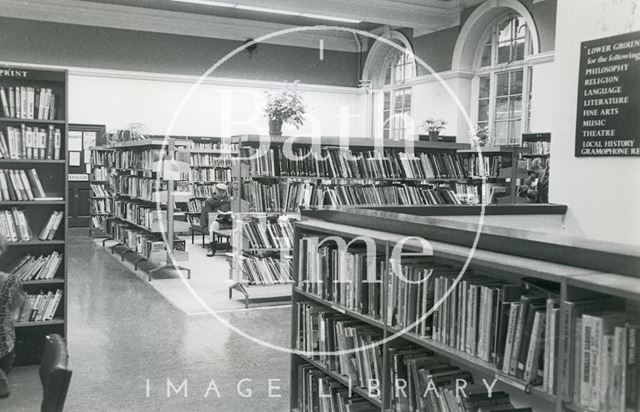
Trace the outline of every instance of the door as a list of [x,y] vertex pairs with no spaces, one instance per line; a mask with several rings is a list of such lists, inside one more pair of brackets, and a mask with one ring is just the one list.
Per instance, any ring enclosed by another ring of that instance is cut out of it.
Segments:
[[91,214],[90,209],[90,191],[89,174],[91,173],[90,166],[90,155],[89,148],[95,146],[103,145],[105,137],[105,125],[78,124],[70,124],[68,136],[68,178],[69,182],[68,187],[69,210],[68,223],[68,227],[90,227]]

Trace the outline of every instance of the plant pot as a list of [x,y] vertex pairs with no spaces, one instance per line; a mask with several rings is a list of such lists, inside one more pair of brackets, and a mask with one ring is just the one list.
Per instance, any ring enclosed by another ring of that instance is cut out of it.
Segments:
[[429,141],[433,142],[437,142],[438,140],[439,135],[439,131],[429,131]]
[[282,134],[282,126],[283,122],[281,120],[277,120],[269,119],[269,134],[273,136],[281,136]]

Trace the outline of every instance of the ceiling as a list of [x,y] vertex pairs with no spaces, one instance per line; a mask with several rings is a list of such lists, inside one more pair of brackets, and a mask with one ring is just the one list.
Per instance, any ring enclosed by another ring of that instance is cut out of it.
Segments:
[[[267,8],[296,13],[303,13],[356,20],[360,23],[337,21],[238,9],[170,0],[0,0],[0,16],[64,23],[216,38],[230,39],[242,41],[291,28],[324,25],[366,31],[373,31],[382,26],[413,29],[415,36],[459,25],[461,8],[483,0],[216,0],[245,6]],[[331,50],[358,51],[358,46],[351,32],[332,29],[322,32],[311,30],[271,38],[264,41],[270,43],[317,48],[319,39],[323,40],[324,47]]]

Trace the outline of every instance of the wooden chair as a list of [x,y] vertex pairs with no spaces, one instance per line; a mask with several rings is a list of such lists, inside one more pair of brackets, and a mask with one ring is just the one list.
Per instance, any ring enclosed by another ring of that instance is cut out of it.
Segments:
[[41,405],[41,412],[61,412],[63,409],[69,385],[72,373],[68,368],[68,356],[66,344],[63,338],[57,334],[52,334],[45,337],[44,351],[41,364],[39,370],[39,374],[43,389],[43,397]]

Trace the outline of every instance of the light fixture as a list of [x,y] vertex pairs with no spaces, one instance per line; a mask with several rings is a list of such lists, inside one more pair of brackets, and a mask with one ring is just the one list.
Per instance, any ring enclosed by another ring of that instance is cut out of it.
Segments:
[[221,2],[206,0],[171,0],[177,2],[188,3],[212,6],[216,7],[233,8],[244,10],[283,15],[297,16],[307,18],[356,24],[362,22],[362,20],[328,16],[315,14],[298,12],[261,7]]
[[221,2],[206,0],[173,0],[171,1],[177,2],[188,3],[204,5],[213,6],[217,7],[232,8],[236,7],[236,4],[232,3]]
[[247,10],[252,11],[268,13],[275,14],[287,15],[298,16],[301,14],[297,12],[296,12],[267,8],[250,6],[242,5],[239,4],[234,7],[237,9]]

